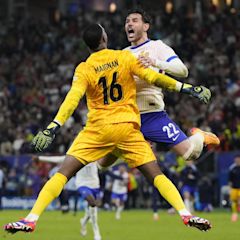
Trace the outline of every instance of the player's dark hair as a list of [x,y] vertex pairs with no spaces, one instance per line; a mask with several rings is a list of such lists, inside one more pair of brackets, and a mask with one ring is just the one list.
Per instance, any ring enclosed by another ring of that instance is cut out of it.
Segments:
[[133,9],[128,10],[127,16],[129,16],[131,14],[137,13],[141,15],[142,17],[143,22],[146,23],[150,24],[152,23],[152,19],[150,15],[143,10],[142,8],[138,7]]
[[86,45],[92,50],[96,50],[99,46],[102,37],[103,31],[99,24],[92,24],[88,26],[87,26],[84,31],[83,34],[83,39]]

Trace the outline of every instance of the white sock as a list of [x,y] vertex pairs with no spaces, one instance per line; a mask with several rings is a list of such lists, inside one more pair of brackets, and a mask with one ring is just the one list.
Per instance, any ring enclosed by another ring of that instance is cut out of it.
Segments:
[[178,212],[180,216],[191,216],[193,215],[186,209],[183,209],[179,211]]
[[87,206],[86,206],[85,210],[85,214],[83,218],[81,219],[83,219],[82,222],[83,225],[86,225],[90,217],[90,209],[89,208],[91,207]]
[[122,210],[123,212],[124,206],[121,205],[117,207],[116,217],[117,216],[119,216],[120,217]]
[[29,213],[25,219],[24,217],[25,220],[30,221],[37,221],[39,218],[39,216],[35,214],[31,213],[30,214]]
[[98,224],[97,219],[97,209],[98,211],[97,207],[89,207],[89,209],[90,217],[92,221],[92,225],[94,234],[94,238],[97,239],[101,239],[101,237]]
[[186,207],[187,210],[190,211],[191,211],[191,203],[189,199],[184,199],[184,203]]

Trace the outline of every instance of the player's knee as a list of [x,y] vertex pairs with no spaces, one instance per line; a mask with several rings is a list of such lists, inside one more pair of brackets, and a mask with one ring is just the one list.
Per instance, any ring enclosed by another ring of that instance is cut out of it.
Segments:
[[190,141],[190,146],[183,156],[185,160],[196,160],[200,155],[202,151],[203,147],[203,139],[196,134],[188,138],[189,143]]
[[97,199],[93,196],[95,195],[90,194],[86,196],[85,199],[88,203],[88,204],[90,207],[94,207],[97,206]]
[[188,192],[184,192],[183,195],[184,199],[190,199],[191,197],[190,193]]
[[[203,143],[196,141],[190,141],[190,145],[189,147],[183,155],[183,158],[187,161],[193,161],[197,159],[198,159],[201,154],[203,147]],[[191,140],[190,138],[189,140]]]
[[94,207],[98,205],[97,204],[96,200],[91,198],[92,199],[87,199],[88,203],[90,207]]

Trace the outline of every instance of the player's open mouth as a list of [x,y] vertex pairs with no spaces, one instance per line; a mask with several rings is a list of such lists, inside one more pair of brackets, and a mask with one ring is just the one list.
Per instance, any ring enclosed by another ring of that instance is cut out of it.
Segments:
[[128,32],[128,36],[130,37],[134,37],[134,30],[133,29],[129,29]]

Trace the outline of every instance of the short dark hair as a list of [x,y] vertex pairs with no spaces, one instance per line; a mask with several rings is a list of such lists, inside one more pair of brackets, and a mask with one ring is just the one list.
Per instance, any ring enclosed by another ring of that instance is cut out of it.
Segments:
[[141,7],[139,7],[132,9],[128,10],[127,16],[129,16],[131,14],[137,13],[141,15],[144,23],[152,24],[150,23],[152,23],[152,19],[150,15],[144,11]]
[[96,50],[98,48],[102,37],[103,31],[102,27],[98,24],[92,24],[88,26],[87,26],[84,31],[83,34],[83,39],[86,45],[92,50]]

